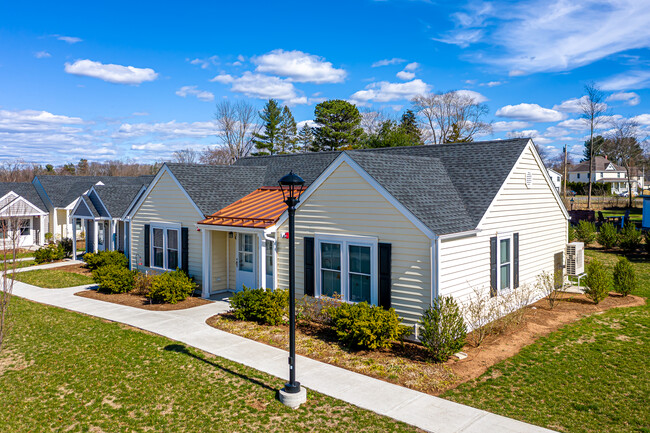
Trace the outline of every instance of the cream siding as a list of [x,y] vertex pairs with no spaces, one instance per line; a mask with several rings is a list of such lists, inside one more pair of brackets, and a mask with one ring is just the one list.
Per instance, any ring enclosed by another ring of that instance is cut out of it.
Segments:
[[[564,252],[567,241],[568,222],[552,190],[554,186],[548,183],[543,174],[544,167],[539,165],[529,144],[522,154],[518,162],[485,215],[479,227],[481,232],[476,236],[441,241],[440,276],[440,294],[453,296],[462,299],[471,294],[474,288],[488,290],[490,285],[490,237],[498,234],[519,233],[519,265],[520,285],[535,283],[537,275],[544,271],[554,273],[554,253]],[[530,170],[533,176],[532,186],[528,188],[525,181],[526,175]]]
[[[215,231],[209,231],[212,242],[212,260],[211,265],[212,273],[211,292],[223,291],[229,289],[227,278],[228,271],[226,261],[226,240],[229,232]],[[234,272],[232,266],[229,271]]]
[[67,237],[71,237],[71,228],[68,223],[68,211],[64,208],[56,208],[55,211],[57,214],[57,222],[56,220],[57,227],[54,228],[54,232],[56,239],[61,239]]
[[[188,273],[199,285],[202,280],[202,233],[196,230],[196,222],[203,218],[196,210],[194,206],[168,172],[164,172],[152,189],[132,218],[131,249],[131,262],[133,269],[137,268],[138,263],[144,263],[144,225],[154,222],[169,223],[179,223],[184,227],[188,227]],[[139,267],[144,269],[144,265]]]
[[[350,166],[344,161],[296,211],[296,286],[298,295],[303,293],[304,267],[303,263],[304,237],[318,234],[368,236],[392,245],[392,264],[391,268],[392,280],[392,305],[404,320],[411,323],[418,319],[423,309],[427,307],[431,301],[430,240]],[[277,251],[278,287],[283,288],[288,287],[288,240],[279,238]],[[280,234],[288,231],[288,223],[284,223],[279,229]],[[318,277],[318,263],[315,270]]]

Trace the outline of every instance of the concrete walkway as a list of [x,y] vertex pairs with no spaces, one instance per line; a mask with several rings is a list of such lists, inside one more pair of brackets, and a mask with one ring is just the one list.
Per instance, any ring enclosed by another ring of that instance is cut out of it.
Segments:
[[[474,433],[485,432],[532,433],[551,432],[549,430],[466,406],[303,357],[297,356],[297,379],[309,390],[317,391],[360,407],[410,424],[430,432],[449,433]],[[149,311],[73,295],[84,287],[57,289],[43,289],[16,281],[13,293],[19,297],[126,324],[164,336],[213,354],[281,378],[288,377],[288,353],[283,350],[224,332],[208,326],[205,322],[210,316],[229,310],[228,302],[219,301],[185,310],[165,311]]]
[[48,269],[67,266],[78,264],[82,264],[85,262],[78,260],[70,260],[66,259],[66,260],[59,262],[42,264],[40,265],[35,265],[21,268],[17,268],[13,271],[9,270],[10,273],[13,272],[17,273],[35,270],[42,269]]

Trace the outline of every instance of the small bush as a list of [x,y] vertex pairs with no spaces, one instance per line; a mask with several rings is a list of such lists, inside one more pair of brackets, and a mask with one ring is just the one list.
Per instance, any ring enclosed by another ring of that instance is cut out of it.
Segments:
[[595,240],[596,234],[595,225],[590,222],[585,220],[581,220],[578,224],[576,230],[576,236],[579,241],[584,243],[586,246]]
[[34,261],[38,264],[52,262],[56,260],[62,260],[65,256],[64,250],[59,245],[51,243],[47,245],[40,248],[34,252]]
[[610,249],[616,246],[618,239],[618,235],[617,228],[610,221],[601,225],[600,230],[596,238],[597,242],[606,249]]
[[261,288],[259,289],[251,289],[244,286],[243,290],[238,292],[233,295],[230,301],[235,317],[240,320],[255,321],[259,323],[270,325],[278,325],[284,322],[284,318],[288,311],[288,291],[280,289],[274,290]]
[[635,252],[639,247],[641,243],[642,237],[642,233],[638,230],[636,228],[634,224],[626,224],[621,232],[620,237],[620,245],[623,250],[629,253]]
[[102,251],[98,253],[88,253],[84,254],[83,258],[86,263],[86,267],[91,270],[94,270],[101,267],[106,266],[113,265],[123,267],[125,268],[128,267],[128,260],[125,255],[116,251]]
[[59,247],[63,250],[64,256],[65,257],[70,257],[72,256],[73,248],[73,242],[71,238],[62,238],[58,243]]
[[134,287],[131,293],[135,295],[149,297],[152,283],[155,277],[156,276],[146,274],[146,273],[137,272],[135,275]]
[[452,297],[437,297],[429,308],[425,310],[420,321],[421,328],[419,337],[421,342],[430,352],[433,358],[437,362],[444,362],[452,355],[460,350],[464,346],[467,331],[462,314],[458,305]]
[[[559,289],[555,287],[555,279],[553,274],[549,272],[544,271],[537,277],[537,281],[536,288],[544,297],[547,301],[549,305],[550,309],[552,309],[556,306],[559,301],[561,293]],[[556,272],[562,272],[561,270]]]
[[613,275],[613,281],[615,289],[624,296],[628,296],[633,291],[637,288],[637,281],[635,272],[633,266],[625,257],[621,257],[616,265],[615,264]]
[[339,306],[329,308],[329,314],[332,319],[332,325],[335,330],[340,341],[351,348],[363,348],[367,349],[390,348],[393,342],[401,340],[409,333],[411,328],[401,324],[401,320],[393,308],[386,310],[381,307],[368,305],[364,302],[353,304],[344,303]]
[[176,271],[159,274],[152,279],[149,295],[154,302],[175,304],[184,300],[191,295],[196,285],[182,270],[178,269]]
[[129,292],[133,290],[135,283],[135,271],[131,271],[126,268],[116,265],[108,265],[96,269],[92,272],[93,280],[99,285],[98,290],[102,292],[113,294]]
[[569,223],[568,232],[568,238],[569,242],[572,242],[576,240],[576,230],[573,225],[570,225]]
[[45,241],[49,244],[53,242],[53,238],[54,238],[53,234],[50,232],[48,232],[44,234]]
[[592,300],[597,304],[608,296],[608,291],[611,284],[610,276],[605,269],[601,262],[595,259],[587,265],[587,275],[583,280],[585,287],[584,291],[587,297]]
[[340,295],[335,295],[335,297],[328,297],[316,298],[309,296],[303,296],[296,300],[296,317],[299,322],[306,323],[314,322],[329,325],[331,325],[331,317],[329,313],[331,307],[336,307],[341,304]]

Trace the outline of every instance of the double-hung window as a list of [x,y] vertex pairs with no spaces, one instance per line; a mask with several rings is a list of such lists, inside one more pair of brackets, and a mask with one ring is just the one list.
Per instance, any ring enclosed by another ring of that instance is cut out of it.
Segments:
[[317,237],[317,292],[320,296],[337,297],[349,302],[366,302],[370,304],[377,304],[378,300],[377,289],[377,240],[373,238],[322,235]]
[[180,225],[155,224],[151,224],[151,259],[152,267],[161,269],[174,270],[181,267],[180,258]]
[[500,291],[511,289],[513,285],[512,283],[513,279],[513,242],[512,235],[498,236],[498,245],[497,250],[498,254],[497,261],[497,276],[498,280],[497,285]]

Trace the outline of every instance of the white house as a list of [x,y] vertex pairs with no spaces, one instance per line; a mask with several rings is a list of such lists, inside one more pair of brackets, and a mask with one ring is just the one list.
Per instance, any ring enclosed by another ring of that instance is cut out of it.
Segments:
[[8,248],[15,242],[17,247],[26,248],[44,244],[44,229],[48,223],[48,213],[45,205],[31,183],[25,182],[2,182],[0,186],[0,242],[6,243]]
[[[594,182],[607,183],[612,183],[612,193],[617,194],[628,192],[628,184],[627,173],[625,169],[602,156],[596,156],[594,159]],[[584,161],[579,164],[568,169],[569,182],[581,182],[585,183],[589,182],[590,174],[590,165],[589,161]],[[631,168],[632,193],[636,194],[638,189],[642,190],[645,186],[642,172],[635,168]]]
[[563,176],[561,174],[554,170],[549,168],[547,170],[550,178],[558,193],[561,193],[562,183],[562,178]]

